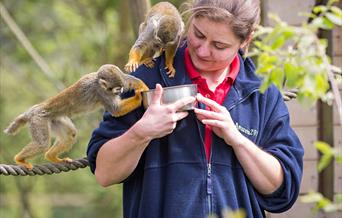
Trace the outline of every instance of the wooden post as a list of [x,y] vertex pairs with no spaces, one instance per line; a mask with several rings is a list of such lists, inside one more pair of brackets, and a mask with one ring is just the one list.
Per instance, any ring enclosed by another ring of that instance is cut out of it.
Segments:
[[[318,108],[318,140],[328,143],[332,148],[334,145],[334,138],[333,115],[333,107],[319,100],[317,104]],[[334,196],[334,160],[332,160],[328,166],[321,172],[319,173],[318,184],[318,191],[324,195],[327,199],[333,200]],[[333,57],[333,48],[332,31],[319,31],[320,38],[324,38],[328,41],[327,54],[329,57]],[[316,5],[326,5],[327,0],[316,0]]]

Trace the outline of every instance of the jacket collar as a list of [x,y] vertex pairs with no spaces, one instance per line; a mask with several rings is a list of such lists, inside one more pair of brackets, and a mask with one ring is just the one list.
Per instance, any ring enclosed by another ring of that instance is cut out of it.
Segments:
[[[239,50],[240,69],[238,74],[226,98],[223,103],[228,109],[232,107],[242,100],[246,98],[252,93],[259,90],[261,83],[261,79],[255,75],[255,66],[250,58],[243,58],[243,52]],[[166,87],[170,86],[174,86],[188,84],[192,84],[192,82],[185,70],[184,57],[185,53],[186,43],[178,49],[174,59],[174,66],[176,70],[175,77],[171,78],[167,75],[165,67],[165,56],[162,54],[159,67],[159,71],[163,82]]]

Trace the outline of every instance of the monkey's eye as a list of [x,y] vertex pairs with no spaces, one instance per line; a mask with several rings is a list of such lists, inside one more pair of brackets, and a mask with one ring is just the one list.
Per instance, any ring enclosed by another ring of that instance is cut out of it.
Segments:
[[123,87],[116,87],[112,89],[113,93],[117,95],[124,93],[123,92]]

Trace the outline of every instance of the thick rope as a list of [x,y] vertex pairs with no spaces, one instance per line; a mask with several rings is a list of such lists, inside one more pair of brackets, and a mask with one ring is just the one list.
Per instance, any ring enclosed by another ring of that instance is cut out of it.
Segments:
[[0,164],[0,175],[8,176],[12,175],[13,176],[25,176],[30,175],[28,176],[43,175],[48,174],[48,175],[61,173],[62,172],[67,172],[71,170],[76,170],[82,168],[84,168],[88,166],[88,161],[85,157],[80,159],[76,159],[70,163],[50,163],[39,165],[35,165],[32,170],[30,170],[22,166],[14,165],[12,165]]

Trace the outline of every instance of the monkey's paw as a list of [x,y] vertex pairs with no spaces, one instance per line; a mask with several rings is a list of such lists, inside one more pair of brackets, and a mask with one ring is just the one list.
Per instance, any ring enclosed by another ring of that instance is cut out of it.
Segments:
[[14,158],[14,159],[17,165],[18,164],[19,166],[23,166],[28,169],[31,170],[33,169],[33,165],[29,163],[23,158],[19,157],[19,155],[16,155]]
[[150,61],[146,61],[144,64],[145,66],[149,68],[153,68],[154,66],[154,61],[152,60],[148,60]]
[[138,68],[139,64],[138,62],[133,62],[131,61],[127,63],[124,68],[128,73],[129,71],[129,73],[134,71]]
[[172,66],[168,66],[164,68],[168,71],[166,71],[168,75],[170,78],[174,77],[176,72],[175,68],[171,65]]
[[53,157],[46,155],[45,154],[45,158],[49,161],[55,163],[71,163],[73,160],[72,159],[67,157],[65,158]]

